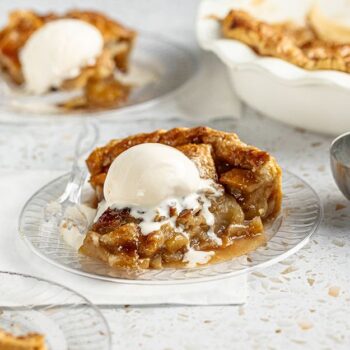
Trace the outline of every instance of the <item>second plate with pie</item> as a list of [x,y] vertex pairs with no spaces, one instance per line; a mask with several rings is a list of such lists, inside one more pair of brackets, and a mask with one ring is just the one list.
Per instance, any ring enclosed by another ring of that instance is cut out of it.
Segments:
[[56,106],[59,102],[75,96],[77,92],[63,92],[59,91],[41,96],[29,95],[24,93],[21,89],[10,84],[2,78],[0,84],[0,108],[5,112],[0,114],[0,122],[41,122],[71,116],[76,117],[97,116],[122,118],[125,113],[140,111],[160,102],[164,98],[177,90],[182,86],[193,76],[197,69],[197,63],[195,57],[187,49],[160,36],[146,33],[139,33],[130,62],[130,72],[122,78],[125,83],[134,86],[127,102],[123,106],[100,110],[80,111],[61,109]]

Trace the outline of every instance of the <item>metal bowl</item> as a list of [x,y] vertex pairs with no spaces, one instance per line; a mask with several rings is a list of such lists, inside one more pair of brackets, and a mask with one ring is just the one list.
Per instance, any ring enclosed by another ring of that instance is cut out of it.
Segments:
[[333,141],[330,149],[331,167],[334,179],[337,185],[340,190],[349,201],[350,199],[350,132],[346,132],[348,133],[343,134],[338,137]]

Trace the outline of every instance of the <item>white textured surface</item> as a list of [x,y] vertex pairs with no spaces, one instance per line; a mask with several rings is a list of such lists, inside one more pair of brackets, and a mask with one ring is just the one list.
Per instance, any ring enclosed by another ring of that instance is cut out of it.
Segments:
[[[325,217],[320,229],[314,236],[309,245],[288,260],[249,277],[250,296],[246,305],[242,307],[130,307],[103,309],[113,331],[114,349],[214,349],[350,349],[350,318],[349,314],[350,296],[350,276],[349,272],[350,250],[350,206],[337,189],[332,179],[329,167],[328,150],[331,138],[288,127],[259,116],[248,109],[236,129],[242,139],[267,149],[275,154],[282,165],[309,181],[318,192],[325,207]],[[14,125],[10,126],[0,125],[0,158],[3,166],[20,168],[27,167],[68,169],[70,162],[69,148],[74,130],[67,127],[66,137],[60,137],[60,127],[55,131],[55,126],[19,128]],[[102,3],[107,11],[116,3],[121,4],[120,17],[125,16],[127,22],[149,30],[156,30],[186,43],[196,49],[192,29],[197,1],[179,0],[173,1],[151,0],[144,2],[133,0],[112,2],[106,0]],[[144,123],[124,126],[122,133],[143,129]],[[339,297],[333,297],[328,294],[331,287],[340,287]],[[13,2],[0,2],[0,9],[7,7]],[[111,133],[113,128],[107,124],[101,128]],[[154,121],[147,128],[159,126],[163,124]],[[131,15],[130,11],[137,4],[139,9]],[[50,6],[54,1],[46,1],[44,6]],[[115,124],[115,132],[121,132],[120,128]],[[171,22],[165,14],[172,13]],[[86,7],[93,1],[84,1]],[[48,153],[54,150],[56,154],[52,156]],[[24,7],[28,2],[22,1]]]

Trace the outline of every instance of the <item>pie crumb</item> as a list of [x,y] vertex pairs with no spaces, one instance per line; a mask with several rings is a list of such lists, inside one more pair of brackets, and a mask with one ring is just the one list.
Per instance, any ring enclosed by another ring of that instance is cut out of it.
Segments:
[[313,324],[308,321],[302,321],[298,323],[299,327],[304,331],[306,331],[312,328],[313,328]]
[[332,243],[337,246],[339,247],[343,247],[345,246],[345,242],[341,240],[335,239],[331,241],[333,242]]
[[291,266],[288,267],[284,270],[280,273],[282,274],[288,274],[297,270],[295,267]]
[[340,293],[340,287],[336,286],[331,286],[333,287],[330,287],[328,291],[328,295],[332,297],[338,297]]
[[315,281],[315,279],[311,278],[307,278],[307,281],[310,286],[314,286],[313,285]]
[[347,207],[346,206],[342,204],[336,204],[335,210],[338,211],[343,209]]

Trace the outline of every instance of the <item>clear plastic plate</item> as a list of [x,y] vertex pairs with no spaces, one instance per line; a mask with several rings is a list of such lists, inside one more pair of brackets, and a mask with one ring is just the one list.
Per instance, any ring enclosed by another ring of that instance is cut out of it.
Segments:
[[81,255],[63,241],[58,229],[59,220],[54,217],[48,219],[45,213],[45,209],[49,203],[56,200],[64,191],[69,174],[59,177],[42,188],[30,198],[24,207],[20,219],[19,230],[25,241],[33,252],[52,264],[73,273],[103,280],[122,283],[155,284],[189,283],[219,279],[249,272],[255,269],[270,266],[296,252],[307,243],[309,238],[317,228],[322,216],[322,210],[319,198],[312,188],[297,176],[284,170],[283,181],[283,208],[280,216],[265,230],[269,240],[266,245],[248,254],[232,260],[200,267],[179,269],[169,268],[158,270],[143,270],[139,271],[119,269],[111,269],[101,262]]
[[111,346],[111,338],[108,326],[100,311],[85,298],[73,291],[56,283],[36,277],[17,273],[0,271],[0,328],[17,336],[32,333],[38,333],[44,336],[48,350],[109,350]]

